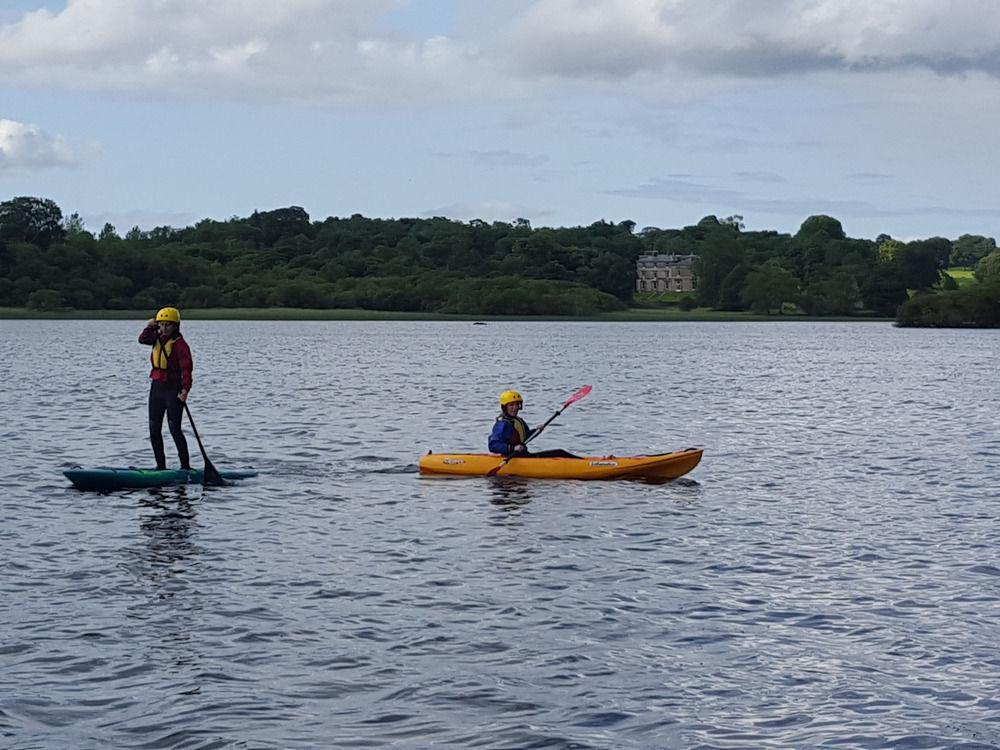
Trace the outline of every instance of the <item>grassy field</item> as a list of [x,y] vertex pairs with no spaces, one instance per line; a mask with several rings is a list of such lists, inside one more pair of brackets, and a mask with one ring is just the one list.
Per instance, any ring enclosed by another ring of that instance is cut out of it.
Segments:
[[676,304],[685,299],[694,299],[694,292],[664,292],[660,293],[648,292],[636,292],[633,299],[640,305],[649,305]]
[[714,321],[753,322],[761,321],[772,322],[823,321],[888,321],[893,319],[870,316],[826,317],[807,316],[802,314],[764,315],[746,312],[736,312],[718,311],[706,308],[699,308],[689,311],[684,311],[677,308],[632,308],[628,310],[611,313],[589,319],[594,320],[640,322],[696,322],[701,321],[710,322]]
[[950,268],[945,270],[956,282],[960,288],[977,283],[972,269],[960,268]]
[[[638,308],[592,316],[576,317],[554,316],[478,316],[425,313],[405,313],[356,309],[244,308],[208,308],[182,311],[184,320],[274,320],[278,321],[315,320],[373,321],[384,320],[530,321],[534,320],[650,322],[745,321],[810,321],[855,320],[884,321],[890,319],[872,317],[820,318],[797,315],[759,315],[750,313],[717,311],[706,309],[683,311],[677,308]],[[0,307],[0,319],[89,319],[146,321],[152,316],[151,311],[95,310],[36,311],[24,308]]]

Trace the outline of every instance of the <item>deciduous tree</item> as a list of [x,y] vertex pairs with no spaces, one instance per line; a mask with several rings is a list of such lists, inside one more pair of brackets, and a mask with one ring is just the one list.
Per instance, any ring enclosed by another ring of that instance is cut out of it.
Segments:
[[0,203],[0,240],[19,240],[31,243],[45,249],[53,242],[62,239],[66,234],[61,210],[55,202],[49,199],[22,196]]

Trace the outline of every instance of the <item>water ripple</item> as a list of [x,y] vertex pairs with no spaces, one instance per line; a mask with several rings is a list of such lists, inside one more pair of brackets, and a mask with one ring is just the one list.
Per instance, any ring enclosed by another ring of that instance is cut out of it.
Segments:
[[[183,487],[102,494],[72,491],[59,474],[71,465],[147,465],[144,356],[133,322],[0,321],[0,359],[7,367],[1,538],[6,574],[0,581],[0,746],[15,748],[427,748],[1000,748],[1000,703],[996,689],[1000,580],[995,502],[1000,471],[995,376],[997,332],[900,331],[881,324],[625,324],[498,323],[193,323],[184,325],[197,361],[191,407],[211,459],[219,468],[256,466],[260,478],[224,488]],[[540,437],[540,447],[625,455],[696,445],[707,447],[704,463],[691,475],[673,483],[580,483],[515,479],[428,480],[415,473],[423,451],[483,450],[496,392],[513,384],[528,395],[525,418],[538,424],[584,381],[596,388]],[[251,389],[234,382],[232,365],[252,351],[266,351]],[[62,364],[71,348],[80,367]]]

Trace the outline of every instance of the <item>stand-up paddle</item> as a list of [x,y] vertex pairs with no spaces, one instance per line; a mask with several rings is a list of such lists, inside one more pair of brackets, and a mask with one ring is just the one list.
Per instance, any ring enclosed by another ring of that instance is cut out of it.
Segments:
[[204,448],[186,401],[184,401],[184,408],[189,420],[204,461],[203,486],[224,486],[226,483],[209,459]]
[[[589,394],[592,389],[592,385],[585,385],[578,390],[547,420],[543,423],[541,427],[536,429],[525,439],[524,444],[526,444],[539,434],[570,405],[583,398]],[[500,464],[489,471],[486,476],[494,476],[513,458],[518,456],[512,453],[501,461]]]

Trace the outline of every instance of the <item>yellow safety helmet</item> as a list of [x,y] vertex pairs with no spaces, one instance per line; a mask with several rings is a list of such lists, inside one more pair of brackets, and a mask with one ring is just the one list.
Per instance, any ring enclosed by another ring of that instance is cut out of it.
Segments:
[[158,311],[155,318],[156,322],[170,322],[178,324],[180,323],[180,313],[176,308],[170,307],[165,307]]
[[523,399],[520,393],[515,390],[504,390],[499,397],[499,403],[502,408],[510,403],[519,402],[523,404]]

